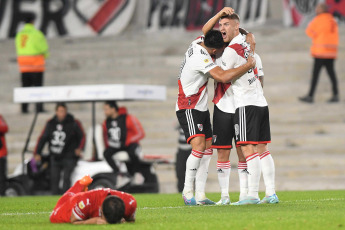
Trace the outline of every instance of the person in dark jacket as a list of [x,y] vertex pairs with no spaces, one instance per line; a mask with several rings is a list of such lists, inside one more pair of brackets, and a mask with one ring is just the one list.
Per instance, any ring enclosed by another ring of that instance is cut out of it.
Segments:
[[[56,115],[48,121],[39,138],[34,153],[36,161],[41,161],[42,150],[47,142],[49,144],[49,148],[51,175],[51,190],[53,194],[61,194],[68,190],[71,185],[70,177],[81,154],[81,150],[83,149],[85,141],[85,135],[81,123],[70,114],[68,113],[66,104],[62,103],[57,103],[56,108]],[[61,192],[59,188],[59,184],[61,173],[63,171],[63,187]]]
[[0,196],[4,196],[5,195],[6,185],[7,164],[7,149],[5,137],[5,133],[9,132],[8,131],[8,126],[4,118],[0,115]]
[[104,111],[106,119],[103,123],[103,135],[105,146],[104,157],[115,173],[120,172],[115,162],[112,158],[113,155],[120,151],[126,151],[129,155],[131,167],[127,167],[130,174],[133,176],[135,172],[140,168],[140,161],[138,155],[141,149],[139,143],[140,140],[144,138],[145,134],[143,129],[139,121],[135,116],[127,114],[127,110],[123,107],[119,109],[115,101],[106,101],[104,107]]

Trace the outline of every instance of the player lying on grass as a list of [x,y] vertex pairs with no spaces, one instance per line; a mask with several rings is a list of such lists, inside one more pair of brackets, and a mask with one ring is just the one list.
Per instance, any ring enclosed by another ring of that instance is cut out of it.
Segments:
[[81,180],[77,181],[58,201],[50,216],[50,222],[55,223],[89,224],[113,224],[125,222],[134,222],[137,203],[134,197],[130,194],[114,190],[107,188],[88,191],[88,187],[86,187],[92,183],[92,178],[89,176],[84,176]]

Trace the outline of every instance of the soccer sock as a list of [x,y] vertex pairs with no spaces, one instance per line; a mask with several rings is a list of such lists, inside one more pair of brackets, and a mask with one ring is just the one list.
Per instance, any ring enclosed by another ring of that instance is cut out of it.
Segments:
[[201,160],[203,156],[203,152],[198,151],[193,149],[187,160],[186,164],[186,168],[185,179],[184,188],[183,192],[193,191],[194,183],[194,182],[198,168],[199,168],[200,160]]
[[266,196],[270,196],[274,194],[275,194],[275,166],[274,161],[269,151],[265,151],[267,152],[264,152],[260,155],[262,172],[263,173],[263,177],[266,189]]
[[238,171],[240,187],[240,199],[246,197],[248,193],[248,178],[247,163],[245,162],[238,162]]
[[258,153],[254,153],[246,157],[248,174],[248,196],[259,198],[258,194],[259,188],[259,184],[261,173],[261,165],[259,155]]
[[231,167],[230,161],[223,162],[217,161],[217,169],[218,179],[221,191],[221,197],[229,197],[229,181],[230,177]]
[[195,186],[196,190],[195,196],[196,200],[202,200],[206,198],[205,192],[206,180],[207,182],[209,164],[213,153],[213,149],[209,148],[210,149],[206,149],[202,158],[200,162],[200,164],[196,174]]

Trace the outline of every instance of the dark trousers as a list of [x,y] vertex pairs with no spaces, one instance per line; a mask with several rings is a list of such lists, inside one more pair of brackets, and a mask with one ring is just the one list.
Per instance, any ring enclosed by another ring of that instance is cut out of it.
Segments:
[[[33,73],[22,73],[21,78],[22,83],[22,87],[33,87],[42,86],[43,84],[43,72],[35,72]],[[21,109],[22,113],[27,113],[28,111],[28,105],[27,103],[23,103],[21,106]],[[43,110],[43,104],[41,103],[36,103],[36,111],[38,112],[42,112]]]
[[128,154],[130,159],[130,163],[125,165],[127,165],[128,172],[133,176],[135,172],[137,172],[139,168],[140,163],[139,158],[137,152],[140,148],[140,146],[138,144],[134,143],[135,144],[131,144],[127,147],[121,148],[110,148],[112,147],[107,148],[104,152],[104,157],[116,174],[117,172],[118,174],[119,170],[115,162],[112,157],[115,154],[120,151],[126,151]]
[[186,162],[191,152],[191,148],[190,150],[184,150],[179,148],[177,153],[176,156],[176,167],[175,167],[177,179],[178,181],[177,185],[179,193],[180,192],[182,192],[184,187],[185,176],[186,166]]
[[7,178],[6,180],[7,168],[7,158],[5,157],[1,157],[0,160],[0,196],[4,196],[5,194],[6,186],[6,182]]
[[[51,158],[51,190],[53,195],[63,194],[65,192],[71,187],[71,180],[70,178],[73,171],[76,165],[77,161],[78,160],[71,158],[66,158],[60,159],[53,156]],[[62,171],[63,173],[63,185],[62,192],[59,188],[59,184]]]
[[328,74],[331,81],[332,86],[333,96],[337,96],[338,94],[337,78],[334,69],[334,60],[336,59],[326,59],[314,58],[314,63],[312,77],[311,83],[311,87],[309,92],[309,96],[312,97],[313,97],[315,92],[319,77],[320,71],[321,70],[323,66],[325,66]]

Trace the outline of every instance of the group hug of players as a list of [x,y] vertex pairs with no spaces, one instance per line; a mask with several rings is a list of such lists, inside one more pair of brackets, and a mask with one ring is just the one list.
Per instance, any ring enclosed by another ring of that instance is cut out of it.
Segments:
[[[260,57],[254,53],[255,44],[253,35],[245,32],[240,26],[240,18],[231,7],[226,7],[208,21],[203,28],[204,36],[199,37],[189,46],[181,66],[178,82],[179,90],[178,99],[176,105],[176,114],[188,142],[192,147],[192,151],[186,162],[185,182],[182,196],[186,205],[207,205],[211,204],[224,205],[232,204],[237,205],[268,203],[278,203],[279,200],[275,192],[275,165],[267,146],[271,142],[268,105],[263,93],[263,73]],[[92,183],[92,178],[86,176],[74,184],[59,200],[50,217],[51,223],[99,224],[129,222],[134,222],[137,204],[135,198],[131,195],[123,192],[107,189],[94,190],[86,192],[88,185]],[[210,160],[214,149],[218,149],[217,170],[219,183],[221,191],[221,200],[216,203],[208,199],[205,194],[205,188]],[[240,186],[240,196],[238,202],[231,203],[229,195],[229,182],[231,166],[229,159],[233,138],[239,160],[238,167]],[[215,82],[213,125],[212,130],[208,108],[208,97],[207,86],[209,78],[213,78]],[[266,196],[260,200],[258,194],[261,172],[262,172],[266,188]],[[214,25],[219,21],[219,30],[213,30]]]
[[[279,203],[275,190],[275,165],[267,146],[271,141],[268,103],[263,94],[263,73],[261,59],[255,52],[255,43],[253,35],[240,28],[240,18],[231,7],[225,7],[205,24],[202,30],[205,36],[201,36],[191,43],[182,62],[178,79],[179,92],[176,104],[176,115],[185,134],[187,142],[192,146],[192,151],[186,162],[185,182],[182,196],[186,205],[206,205],[210,204],[225,205],[239,205],[269,203]],[[210,160],[214,149],[218,150],[217,169],[218,179],[221,191],[221,199],[216,203],[208,199],[205,194],[205,188]],[[229,195],[229,184],[231,165],[229,160],[230,150],[235,147],[239,160],[238,167],[240,186],[240,196],[238,202],[231,203]],[[207,86],[209,78],[214,78],[215,89],[213,101],[214,105],[213,123],[211,128],[210,115],[208,108],[208,95]],[[260,200],[258,193],[261,174],[262,172],[266,188],[266,196]],[[219,30],[213,30],[213,26],[219,21]],[[235,146],[231,142],[234,138]]]

